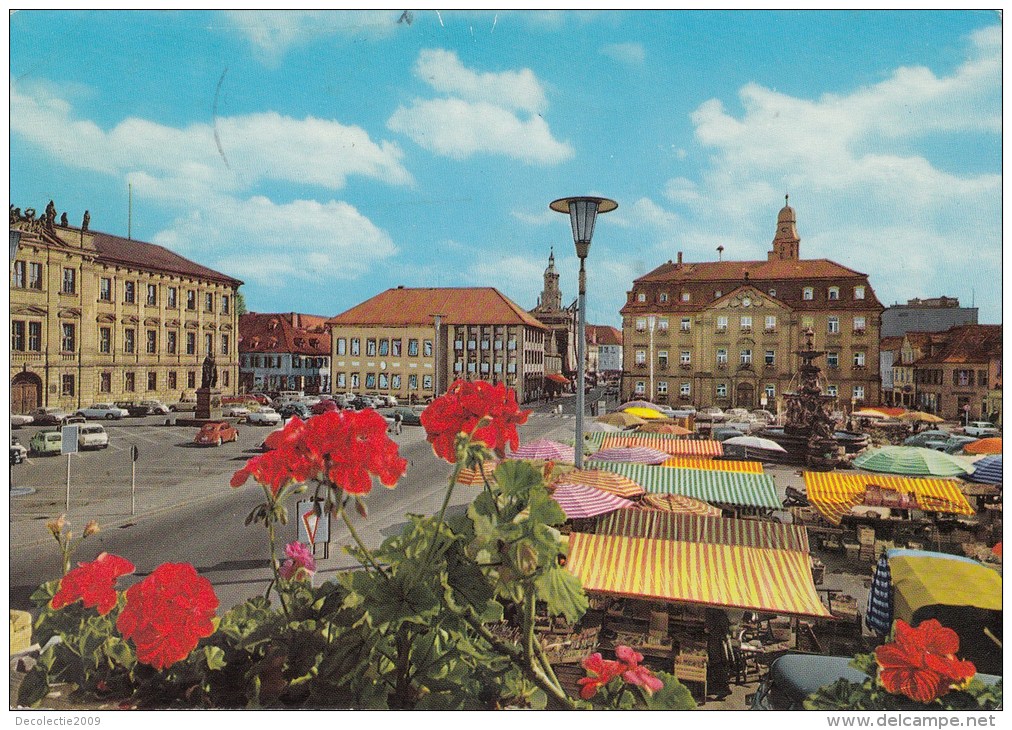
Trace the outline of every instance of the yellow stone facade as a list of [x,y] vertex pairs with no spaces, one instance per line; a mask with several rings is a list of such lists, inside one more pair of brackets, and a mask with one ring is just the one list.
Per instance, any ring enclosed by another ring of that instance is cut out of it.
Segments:
[[[436,377],[435,330],[433,326],[332,326],[331,331],[331,380],[333,393],[378,394],[393,395],[400,400],[418,402],[433,397]],[[442,351],[444,366],[439,375],[441,388],[445,389],[447,373],[445,367],[445,342]]]
[[219,390],[233,394],[238,380],[238,319],[235,294],[241,282],[190,262],[157,246],[15,215],[12,208],[11,231],[20,234],[20,243],[12,269],[10,296],[12,412],[26,412],[41,405],[72,411],[98,402],[160,400],[168,404],[193,393],[201,384],[201,365],[209,345],[215,351]]

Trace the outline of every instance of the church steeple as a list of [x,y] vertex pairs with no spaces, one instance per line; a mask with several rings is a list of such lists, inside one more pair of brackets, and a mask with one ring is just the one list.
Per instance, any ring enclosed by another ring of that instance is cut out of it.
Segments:
[[773,243],[773,249],[768,254],[768,261],[781,260],[799,260],[800,256],[799,250],[800,242],[796,226],[796,214],[794,210],[789,204],[789,195],[785,195],[785,206],[780,210],[777,220],[777,227]]
[[544,286],[540,301],[540,308],[544,310],[555,311],[561,310],[561,303],[562,299],[559,281],[560,277],[555,268],[554,252],[553,247],[550,251],[548,265],[544,273]]

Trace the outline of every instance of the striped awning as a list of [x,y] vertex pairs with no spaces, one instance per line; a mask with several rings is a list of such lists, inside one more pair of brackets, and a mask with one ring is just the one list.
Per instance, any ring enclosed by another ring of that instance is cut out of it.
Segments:
[[584,485],[567,483],[561,483],[554,486],[552,493],[552,499],[558,503],[568,519],[579,519],[595,517],[612,513],[618,510],[625,510],[634,506],[632,502],[619,496]]
[[808,500],[825,518],[834,524],[839,524],[843,516],[849,513],[853,507],[863,504],[867,489],[872,486],[914,496],[919,510],[971,515],[975,512],[960,489],[957,480],[930,478],[917,478],[878,474],[844,474],[837,472],[804,472]]
[[650,509],[618,511],[598,521],[596,534],[622,535],[628,537],[642,537],[701,543],[711,543],[735,546],[801,551],[806,553],[810,551],[807,531],[803,526],[755,519],[726,518],[718,516],[690,515]]
[[647,465],[612,462],[595,462],[595,467],[628,477],[641,486],[649,493],[664,493],[679,494],[714,504],[745,507],[761,507],[775,509],[781,508],[773,479],[768,475],[737,472],[674,468]]
[[675,513],[715,516],[719,517],[723,513],[720,509],[700,500],[674,494],[647,494],[640,498],[639,504],[643,509],[660,510]]
[[486,480],[490,483],[494,481],[493,473],[499,462],[493,458],[484,462],[480,467],[464,468],[459,472],[457,479],[457,483],[470,486],[483,486]]
[[603,438],[600,448],[605,449],[618,447],[643,446],[658,449],[674,456],[686,456],[707,457],[723,455],[723,449],[720,442],[711,440],[693,440],[676,437],[666,434],[644,433],[622,434],[607,434],[602,434]]
[[[566,569],[579,578],[587,592],[662,601],[681,602],[782,614],[828,617],[829,613],[819,599],[812,578],[808,553],[801,550],[755,547],[724,542],[698,542],[618,535],[574,533],[569,536],[569,550]],[[691,519],[711,520],[716,518],[682,516]]]
[[585,469],[583,470],[572,470],[559,475],[555,482],[564,482],[585,485],[626,498],[636,497],[644,494],[645,490],[633,480],[610,471],[595,469]]
[[683,468],[722,471],[731,471],[760,474],[764,473],[762,462],[756,461],[748,461],[685,457],[671,457],[660,464],[662,466],[676,468]]

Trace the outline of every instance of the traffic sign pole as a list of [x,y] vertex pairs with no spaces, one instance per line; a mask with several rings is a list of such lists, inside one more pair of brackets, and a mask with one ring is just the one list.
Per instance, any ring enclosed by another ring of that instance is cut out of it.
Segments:
[[66,489],[66,511],[69,515],[70,510],[71,488],[71,453],[67,453],[67,466]]
[[136,505],[135,495],[136,493],[136,462],[139,454],[136,445],[131,447],[131,516],[135,515]]

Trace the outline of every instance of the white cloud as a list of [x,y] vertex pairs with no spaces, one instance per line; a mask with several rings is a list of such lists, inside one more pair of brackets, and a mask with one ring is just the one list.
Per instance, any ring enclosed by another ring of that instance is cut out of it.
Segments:
[[511,215],[518,220],[531,225],[540,226],[553,224],[559,222],[561,214],[546,208],[545,210],[534,213],[524,211],[516,210],[511,211]]
[[628,42],[630,43],[620,43],[608,44],[599,49],[602,54],[619,62],[631,65],[640,65],[644,63],[645,59],[645,49],[641,43]]
[[463,160],[477,154],[504,155],[530,164],[551,165],[570,159],[575,154],[571,145],[555,139],[541,113],[547,105],[542,85],[530,70],[479,73],[463,66],[454,52],[437,49],[422,50],[415,67],[415,74],[438,92],[450,95],[433,99],[415,99],[410,106],[400,105],[387,122],[388,129],[405,135],[421,147],[437,154]]
[[223,13],[232,28],[242,34],[260,53],[265,60],[275,61],[291,48],[308,44],[318,39],[338,35],[351,38],[382,38],[395,31],[402,11],[378,10],[363,11],[359,10],[344,11],[330,10],[305,11],[283,10],[234,10]]

